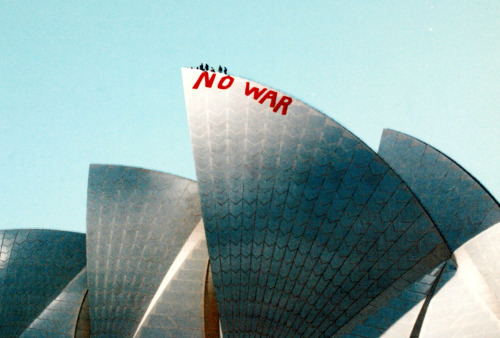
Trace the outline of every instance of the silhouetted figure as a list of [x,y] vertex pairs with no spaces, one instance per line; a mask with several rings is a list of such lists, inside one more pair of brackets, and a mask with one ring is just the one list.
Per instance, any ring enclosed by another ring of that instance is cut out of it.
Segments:
[[203,63],[201,63],[199,67],[199,69],[203,71],[204,69]]
[[205,64],[205,71],[208,71],[209,69],[209,68],[208,64]]
[[227,69],[228,68],[224,67],[224,74],[228,75],[227,74]]
[[210,69],[211,72],[215,72],[214,68],[212,66]]
[[222,68],[219,64],[218,72],[221,73],[222,73]]

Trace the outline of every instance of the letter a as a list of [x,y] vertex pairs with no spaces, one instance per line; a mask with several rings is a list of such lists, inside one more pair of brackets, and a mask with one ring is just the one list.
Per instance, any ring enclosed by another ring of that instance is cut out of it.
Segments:
[[275,91],[269,90],[262,98],[259,102],[261,104],[267,99],[271,99],[270,106],[272,109],[276,104],[277,92]]

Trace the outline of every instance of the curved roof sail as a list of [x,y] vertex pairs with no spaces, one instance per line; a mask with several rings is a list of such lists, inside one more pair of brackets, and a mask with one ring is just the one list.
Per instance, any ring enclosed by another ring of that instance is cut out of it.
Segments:
[[58,297],[75,276],[84,268],[86,263],[85,248],[85,235],[66,231],[23,229],[19,230],[0,230],[0,336],[5,337],[19,336],[23,331],[27,329],[42,311]]
[[405,181],[418,197],[423,205],[430,214],[436,225],[452,250],[456,249],[479,233],[500,222],[500,206],[490,193],[470,174],[453,160],[435,148],[411,136],[389,129],[385,129],[382,136],[378,152]]
[[103,336],[129,336],[133,335],[170,266],[193,230],[201,219],[198,190],[196,182],[176,176],[159,172],[137,168],[107,165],[91,165],[89,172],[87,215],[87,241],[89,304],[92,335]]
[[293,335],[332,335],[404,274],[410,283],[421,277],[420,272],[411,275],[412,269],[429,271],[451,255],[429,216],[403,181],[380,157],[350,132],[327,116],[288,95],[260,84],[240,78],[183,68],[184,89],[207,241],[223,331],[228,334]]
[[[399,174],[417,195],[430,214],[454,254],[454,261],[449,260],[439,281],[436,294],[432,297],[420,331],[423,336],[442,336],[465,335],[490,337],[500,330],[500,253],[500,208],[498,203],[493,197],[473,176],[447,156],[431,146],[406,134],[386,129],[383,134],[379,149],[379,153]],[[447,325],[452,320],[460,325]]]
[[85,267],[44,310],[30,325],[21,335],[21,337],[59,336],[75,336],[77,329],[77,323],[80,311],[87,289],[87,279]]

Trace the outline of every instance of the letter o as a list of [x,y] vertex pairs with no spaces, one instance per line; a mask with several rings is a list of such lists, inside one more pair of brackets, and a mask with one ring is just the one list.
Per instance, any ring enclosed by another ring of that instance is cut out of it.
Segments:
[[[228,89],[233,84],[234,80],[235,79],[229,76],[224,76],[219,80],[218,87],[220,89]],[[229,82],[226,84],[223,83],[227,80]]]

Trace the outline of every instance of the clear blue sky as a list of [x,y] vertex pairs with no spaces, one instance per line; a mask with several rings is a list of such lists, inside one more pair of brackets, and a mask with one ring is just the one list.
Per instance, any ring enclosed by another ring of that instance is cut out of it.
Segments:
[[254,80],[288,93],[334,118],[376,150],[383,128],[387,127],[410,134],[436,147],[457,161],[484,184],[496,198],[500,195],[500,1],[376,1],[345,1],[119,1],[0,1],[0,228],[48,228],[85,232],[87,178],[89,163],[123,164],[168,172],[195,179],[194,169],[182,88],[180,68],[206,63],[227,66],[232,74]]

